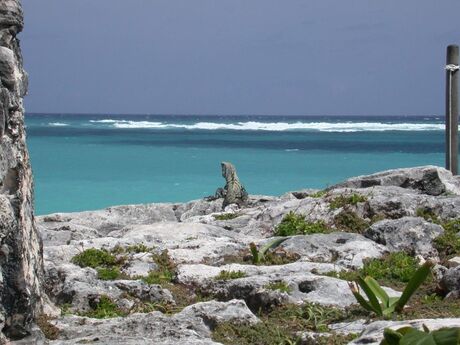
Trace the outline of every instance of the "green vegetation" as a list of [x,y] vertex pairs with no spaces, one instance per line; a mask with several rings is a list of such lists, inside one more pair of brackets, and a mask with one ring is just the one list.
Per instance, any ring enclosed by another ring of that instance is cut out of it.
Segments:
[[371,276],[375,279],[380,280],[385,280],[401,282],[408,282],[418,269],[419,265],[417,259],[404,252],[394,252],[380,259],[372,259],[366,262],[365,263],[361,273],[364,276]]
[[55,340],[59,338],[60,330],[54,325],[49,321],[53,319],[52,318],[46,315],[42,314],[36,320],[36,322],[39,327],[47,339],[51,340]]
[[404,252],[393,252],[381,258],[377,258],[365,260],[362,268],[356,271],[330,272],[326,274],[326,275],[350,281],[355,280],[360,276],[370,276],[379,281],[393,286],[408,282],[415,273],[419,267],[418,260]]
[[319,191],[309,195],[309,197],[314,198],[321,198],[327,195],[327,190],[321,190]]
[[216,215],[213,216],[215,220],[223,221],[227,220],[231,220],[236,218],[240,216],[238,213],[226,213],[222,214]]
[[332,200],[330,202],[330,209],[334,210],[335,209],[343,208],[343,207],[351,205],[354,206],[358,204],[359,203],[368,201],[367,197],[359,194],[354,193],[354,194],[346,196],[344,195],[340,195],[336,197]]
[[110,252],[115,255],[119,254],[138,253],[153,253],[155,249],[155,247],[149,247],[142,243],[138,244],[135,244],[125,247],[118,245],[117,245],[113,248],[112,248]]
[[116,265],[117,262],[116,257],[104,249],[100,249],[90,248],[77,255],[72,258],[71,262],[83,268],[86,267],[96,268],[99,267],[110,267]]
[[159,271],[152,271],[146,276],[141,278],[145,283],[151,285],[158,284],[160,285],[165,282],[171,282],[174,278],[174,273],[168,270],[161,270]]
[[121,274],[121,273],[118,267],[113,267],[109,268],[97,268],[98,275],[98,279],[105,280],[115,280],[119,278]]
[[270,249],[275,248],[278,246],[288,238],[277,238],[270,241],[263,246],[262,246],[260,250],[259,250],[255,244],[256,243],[250,243],[250,250],[252,257],[252,262],[253,264],[257,264],[264,263],[266,260],[266,255]]
[[287,293],[291,292],[292,289],[283,281],[279,281],[281,282],[273,282],[265,286],[265,288],[270,290],[283,292]]
[[342,231],[362,234],[369,226],[369,223],[360,217],[354,212],[350,210],[344,210],[334,217],[334,223],[337,228]]
[[176,266],[169,256],[168,251],[164,250],[161,254],[152,254],[152,257],[158,267],[156,271],[152,271],[145,277],[140,278],[146,283],[149,284],[162,284],[168,282],[172,282],[175,278],[175,274]]
[[84,314],[80,315],[93,318],[100,318],[98,319],[117,317],[122,316],[126,316],[126,313],[120,310],[117,306],[108,296],[102,295],[96,303],[92,306],[92,310]]
[[[328,325],[346,320],[353,320],[364,315],[356,309],[339,310],[332,307],[323,307],[319,305],[311,304],[307,304],[301,306],[295,305],[288,305],[277,307],[269,311],[259,313],[258,317],[260,318],[261,322],[254,325],[244,325],[229,323],[224,323],[217,326],[213,333],[213,340],[224,344],[241,345],[278,345],[282,344],[291,345],[299,343],[298,332],[306,331],[323,332],[328,330]],[[321,345],[345,345],[356,337],[356,335],[351,335],[345,336],[332,333],[330,337],[322,337],[318,338],[316,344]]]
[[418,218],[419,217],[423,218],[428,221],[439,224],[440,222],[439,218],[436,213],[434,213],[432,209],[426,208],[419,208],[416,210],[416,214]]
[[140,244],[131,245],[125,248],[125,252],[128,253],[145,253],[154,252],[152,251],[156,248],[152,247],[148,247],[142,243]]
[[219,281],[225,281],[230,280],[237,279],[241,278],[246,277],[246,273],[242,271],[228,271],[222,270],[215,278],[214,276],[214,280]]
[[460,254],[460,219],[455,219],[441,224],[444,229],[444,233],[436,238],[434,241],[434,245],[443,259],[447,259],[453,256]]
[[305,216],[297,214],[291,211],[283,218],[280,224],[276,227],[275,232],[275,236],[283,236],[302,235],[318,233],[328,233],[332,230],[326,225],[324,221],[320,221],[312,222],[307,221]]
[[411,327],[403,327],[397,330],[393,330],[388,328],[384,330],[384,338],[380,344],[383,345],[415,345],[419,344],[432,345],[455,345],[460,344],[460,328],[442,328],[438,330],[430,332],[428,328],[423,324],[424,332]]
[[[428,261],[418,269],[409,281],[400,297],[389,297],[388,295],[372,277],[368,276],[365,278],[357,277],[356,282],[350,282],[349,285],[352,292],[356,299],[363,308],[379,316],[388,317],[394,313],[401,313],[404,307],[415,292],[426,279],[431,272],[432,262]],[[369,300],[367,300],[361,295],[358,286],[359,285]]]

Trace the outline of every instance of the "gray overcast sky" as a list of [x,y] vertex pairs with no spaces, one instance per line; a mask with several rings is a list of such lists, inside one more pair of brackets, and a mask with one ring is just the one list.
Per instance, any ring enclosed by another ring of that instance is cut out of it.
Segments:
[[25,31],[21,34],[25,64],[30,76],[30,91],[25,103],[28,112],[193,114],[326,114],[371,115],[442,114],[444,110],[444,79],[445,49],[448,44],[460,42],[460,0],[176,0],[23,0],[26,24]]

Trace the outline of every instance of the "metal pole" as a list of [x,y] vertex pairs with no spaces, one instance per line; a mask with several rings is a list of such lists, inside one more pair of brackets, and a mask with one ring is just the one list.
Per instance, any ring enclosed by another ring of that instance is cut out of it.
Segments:
[[458,175],[458,118],[459,114],[458,101],[458,77],[459,55],[459,46],[455,45],[449,45],[447,48],[446,84],[446,169],[450,170],[453,175]]

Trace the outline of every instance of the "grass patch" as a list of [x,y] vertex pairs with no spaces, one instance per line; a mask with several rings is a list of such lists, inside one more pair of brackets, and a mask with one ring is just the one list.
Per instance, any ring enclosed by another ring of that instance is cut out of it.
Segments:
[[241,278],[246,277],[246,273],[242,271],[229,271],[223,270],[218,275],[214,277],[214,280],[219,281],[224,281],[237,279]]
[[358,204],[359,203],[368,201],[367,197],[359,194],[354,193],[354,194],[346,196],[344,195],[340,195],[331,200],[329,206],[331,210],[342,208],[346,206],[354,206]]
[[428,286],[417,291],[404,311],[403,318],[407,319],[432,318],[460,318],[460,299],[445,299],[432,292],[436,290],[436,286]]
[[236,218],[240,216],[238,213],[223,213],[225,214],[213,215],[213,216],[215,220],[223,221],[227,220],[231,220]]
[[36,320],[36,322],[38,326],[41,330],[47,339],[51,340],[55,340],[59,338],[60,332],[59,328],[58,328],[49,321],[53,319],[45,314],[41,314]]
[[342,231],[362,234],[369,226],[369,224],[367,221],[360,217],[354,212],[350,210],[344,210],[334,217],[334,223],[337,228]]
[[[253,325],[241,325],[229,323],[223,323],[215,328],[213,334],[213,340],[224,344],[253,345],[277,345],[284,344],[289,345],[301,343],[296,333],[304,331],[322,332],[327,331],[329,324],[357,318],[360,311],[356,309],[339,310],[332,307],[324,307],[312,304],[306,304],[302,306],[292,305],[287,305],[273,309],[271,311],[258,315],[261,321],[260,323]],[[357,336],[344,336],[333,334],[329,337],[319,338],[317,344],[325,345],[346,344]]]
[[325,275],[350,281],[354,280],[359,276],[365,277],[369,276],[386,285],[395,286],[401,286],[401,283],[407,283],[419,267],[418,260],[404,252],[395,252],[387,255],[382,258],[376,259],[365,260],[363,268],[355,271],[329,272]]
[[161,270],[159,271],[152,271],[146,276],[141,278],[141,280],[150,285],[158,284],[161,285],[166,282],[171,282],[174,278],[174,273],[168,270]]
[[281,282],[273,282],[265,286],[266,289],[270,290],[283,292],[287,293],[291,292],[292,289],[283,281],[279,281]]
[[444,223],[441,223],[441,225],[444,229],[444,233],[436,238],[435,237],[434,244],[435,248],[437,249],[442,259],[445,260],[460,254],[460,238],[459,234],[460,230],[460,219],[455,219]]
[[304,215],[297,214],[292,211],[285,215],[280,224],[276,227],[275,232],[275,236],[283,236],[302,235],[320,233],[327,233],[331,232],[331,230],[324,221],[311,222],[307,221]]
[[110,268],[97,268],[98,275],[98,279],[103,280],[114,280],[118,279],[121,275],[120,269],[117,267],[114,267]]
[[77,255],[72,258],[71,262],[83,268],[86,267],[96,268],[99,267],[108,267],[113,266],[117,264],[117,260],[115,256],[106,250],[104,249],[100,249],[90,248]]
[[176,272],[175,274],[176,267],[175,263],[170,258],[167,250],[165,250],[160,254],[152,254],[152,257],[158,267],[156,271],[152,271],[145,277],[140,277],[144,282],[148,284],[158,284],[162,285],[163,283],[172,282],[175,278]]
[[126,313],[119,309],[115,303],[106,295],[101,295],[98,300],[93,303],[93,305],[89,305],[92,307],[92,310],[84,314],[80,314],[80,316],[84,316],[92,318],[96,318],[100,319],[118,317],[122,316],[126,316]]

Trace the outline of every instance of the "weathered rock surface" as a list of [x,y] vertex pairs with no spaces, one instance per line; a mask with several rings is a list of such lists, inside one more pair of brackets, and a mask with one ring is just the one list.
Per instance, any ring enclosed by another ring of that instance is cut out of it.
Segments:
[[23,98],[27,91],[28,77],[24,70],[19,42],[16,36],[23,28],[23,14],[19,0],[2,0],[0,4],[0,330],[0,343],[5,342],[5,336],[16,340],[27,335],[32,321],[41,310],[44,298],[41,284],[43,275],[42,244],[34,224],[33,211],[32,176],[25,136]]
[[444,231],[440,225],[430,223],[421,218],[411,217],[404,217],[396,220],[384,220],[374,224],[366,231],[365,236],[380,244],[384,245],[391,251],[405,251],[414,255],[421,255],[426,258],[436,258],[438,254],[432,243],[435,238],[441,235]]
[[242,301],[235,300],[224,303],[216,301],[196,304],[185,309],[179,313],[169,317],[157,312],[146,314],[134,314],[125,318],[117,318],[103,321],[73,316],[63,318],[53,323],[61,331],[62,340],[51,341],[50,345],[66,345],[87,343],[96,344],[117,344],[124,345],[153,344],[167,345],[184,344],[205,345],[218,344],[210,339],[212,329],[222,322],[234,322],[242,324],[249,324],[258,323],[257,319]]
[[460,266],[456,266],[458,267],[451,268],[446,271],[443,276],[441,280],[440,284],[442,288],[445,292],[455,293],[460,296]]
[[[95,344],[150,343],[154,337],[159,344],[212,344],[211,330],[229,315],[241,314],[233,319],[237,323],[256,322],[253,315],[241,311],[241,306],[231,307],[227,303],[242,303],[254,312],[281,305],[310,303],[342,309],[356,303],[345,280],[335,278],[337,272],[361,268],[366,260],[381,257],[390,252],[403,250],[411,254],[436,259],[437,254],[432,241],[444,231],[442,227],[416,216],[427,213],[441,221],[452,220],[460,215],[460,196],[454,193],[460,183],[440,168],[423,167],[397,170],[351,180],[321,193],[310,190],[288,193],[280,197],[250,196],[242,209],[231,204],[222,212],[222,200],[197,200],[182,204],[156,204],[113,207],[105,210],[38,217],[38,227],[43,235],[47,289],[53,301],[60,305],[66,304],[68,312],[87,313],[102,296],[108,296],[120,310],[130,313],[143,303],[178,306],[184,299],[173,289],[183,289],[195,302],[171,317],[156,312],[148,314],[132,314],[123,319],[96,320],[74,316],[61,317],[51,322],[61,330],[59,338],[50,344],[72,344],[92,340]],[[277,226],[289,212],[304,215],[308,223],[322,222],[327,228],[326,233],[289,236],[275,251],[279,258],[288,258],[287,262],[278,265],[250,264],[249,244],[255,243],[258,248],[272,240]],[[125,252],[120,270],[125,276],[112,281],[100,280],[95,269],[76,266],[71,261],[74,256],[89,248],[113,250],[142,244],[137,253]],[[175,276],[169,286],[150,285],[138,278],[160,268],[154,257],[165,250],[176,265]],[[434,270],[436,280],[453,298],[459,288],[457,268],[453,263],[451,269],[438,264]],[[366,329],[365,334],[371,334],[371,328],[362,321],[330,325],[331,332],[349,334]],[[194,304],[201,298],[213,299],[203,312],[203,304]],[[318,333],[306,332],[305,339],[317,339]],[[223,271],[237,275],[227,279],[220,278]],[[389,295],[398,296],[400,292],[385,288]],[[371,336],[378,340],[380,330]],[[368,180],[381,181],[369,186]]]
[[[183,265],[179,267],[178,276],[178,281],[187,284],[192,284],[200,287],[200,291],[216,296],[224,300],[235,299],[244,299],[252,310],[267,309],[274,306],[290,303],[299,304],[307,302],[343,308],[355,303],[355,299],[349,289],[346,281],[321,275],[330,272],[335,271],[339,268],[332,264],[305,262],[298,262],[279,266],[259,266],[232,264],[219,267],[211,267],[204,265]],[[224,281],[215,279],[221,271],[238,272],[244,272],[245,276],[241,278]],[[274,291],[269,288],[269,284],[282,282],[289,288],[289,292]],[[385,290],[392,296],[398,296],[401,294],[390,289]]]

